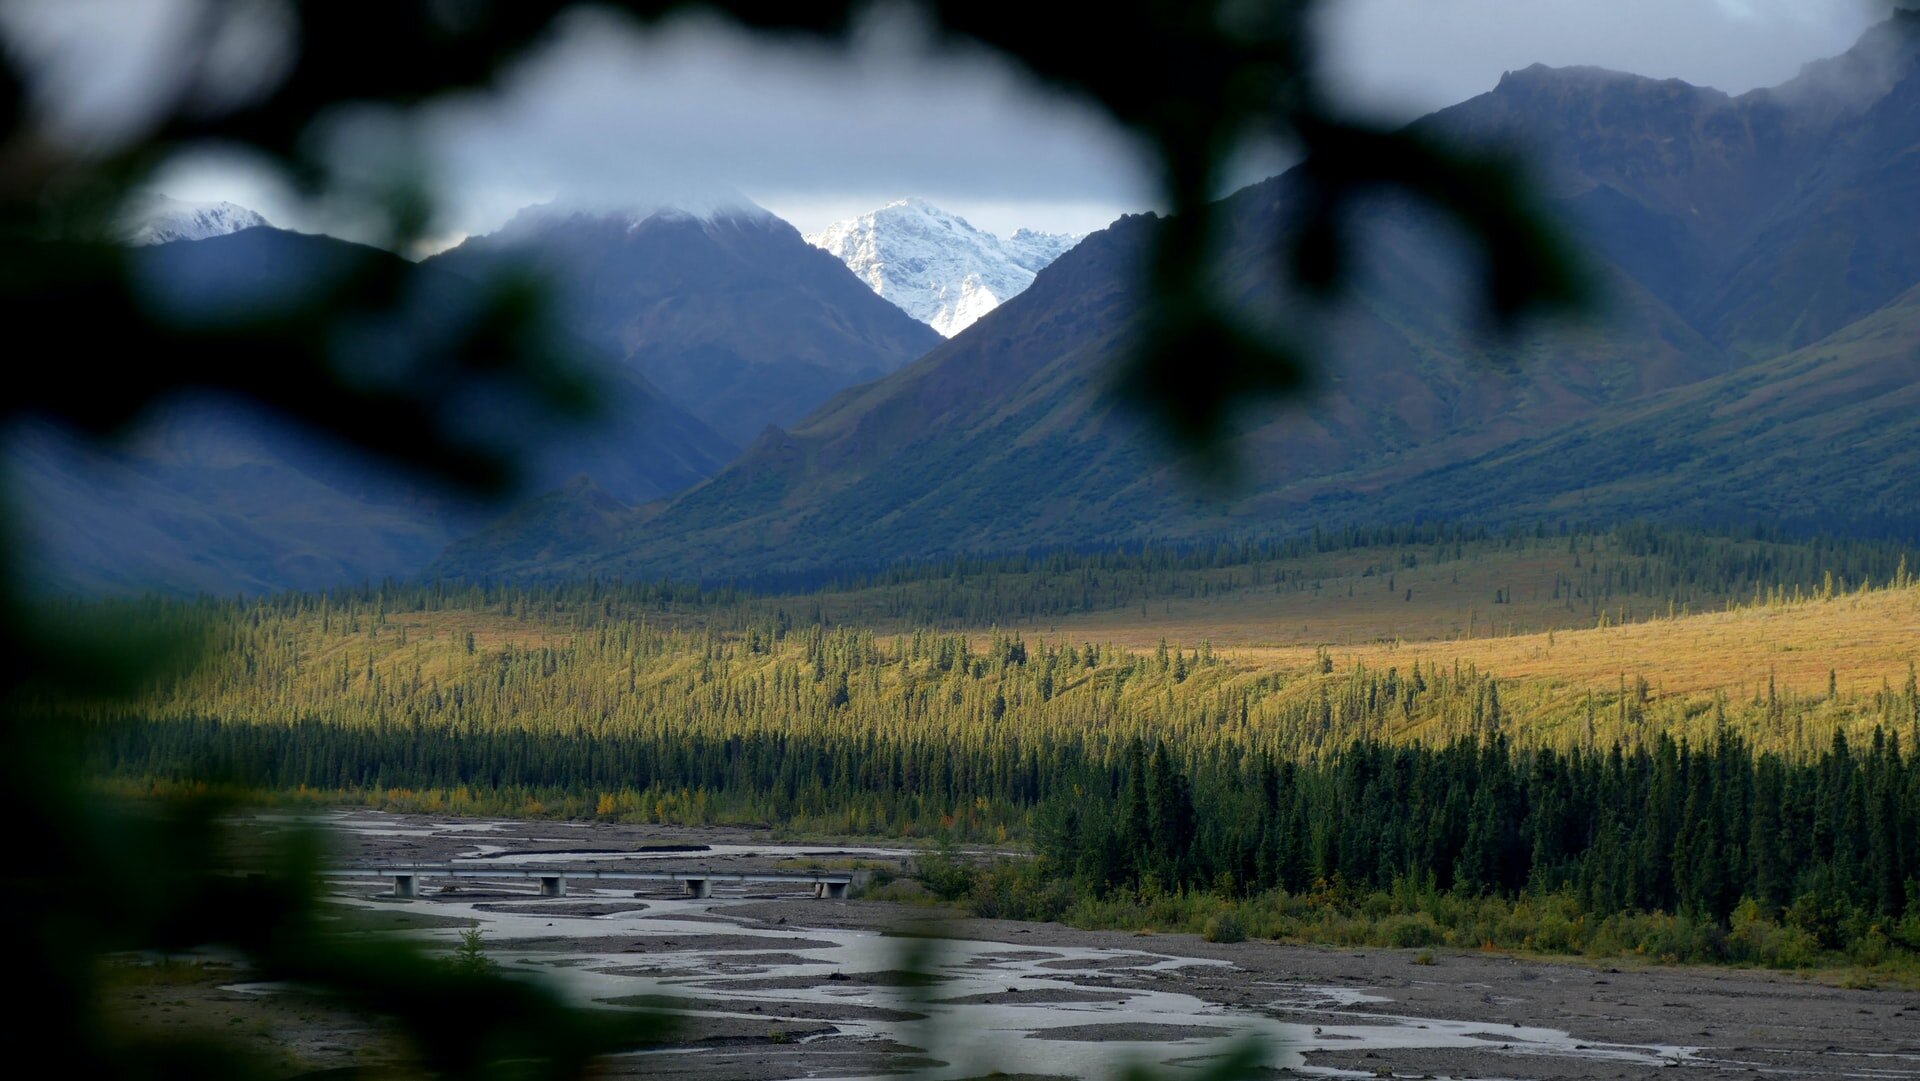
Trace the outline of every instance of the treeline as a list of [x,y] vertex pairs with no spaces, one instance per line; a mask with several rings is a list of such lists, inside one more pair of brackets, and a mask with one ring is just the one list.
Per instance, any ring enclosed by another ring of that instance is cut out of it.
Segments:
[[[1470,554],[1552,547],[1595,555],[1618,555],[1659,562],[1659,571],[1634,576],[1649,588],[1663,588],[1677,602],[1747,594],[1756,586],[1811,587],[1829,573],[1851,581],[1887,580],[1915,548],[1909,541],[1844,536],[1746,523],[1719,528],[1668,527],[1646,522],[1577,527],[1563,522],[1502,530],[1448,522],[1353,525],[1279,537],[1237,536],[1148,542],[1087,549],[1053,549],[908,562],[880,568],[732,581],[724,586],[735,594],[796,595],[891,591],[902,598],[925,593],[929,583],[960,583],[956,597],[978,596],[980,585],[1000,578],[1055,577],[1087,574],[1117,576],[1131,595],[1102,597],[1102,607],[1124,607],[1154,584],[1171,593],[1199,589],[1218,578],[1202,573],[1304,561],[1317,557],[1375,551],[1381,553],[1376,570],[1466,557]],[[1059,598],[1035,601],[1027,614],[1064,614]],[[1247,584],[1271,583],[1256,572],[1242,580]],[[933,613],[918,611],[900,614],[923,619]],[[1874,538],[1907,535],[1890,529]]]
[[[1355,940],[1419,946],[1456,931],[1513,946],[1581,947],[1607,922],[1629,947],[1656,940],[1662,952],[1693,959],[1721,958],[1728,931],[1767,941],[1750,960],[1808,964],[1820,950],[1920,950],[1920,771],[1900,738],[1876,729],[1862,745],[1837,733],[1821,756],[1799,763],[1754,750],[1729,731],[1700,746],[1663,737],[1642,748],[1518,749],[1500,734],[1436,747],[1357,741],[1314,762],[1292,762],[1222,744],[1196,754],[1153,740],[1040,739],[967,746],[866,737],[824,739],[774,733],[721,738],[389,726],[119,720],[89,722],[95,768],[131,790],[162,791],[225,782],[294,799],[353,800],[409,811],[536,814],[666,822],[779,823],[795,830],[1005,840],[1025,833],[1041,859],[1016,865],[1011,882],[948,875],[993,915],[1100,920],[1113,911],[1172,913],[1229,900],[1245,911],[1301,911],[1394,914],[1385,934],[1342,932]],[[1515,925],[1507,907],[1559,915]],[[1684,916],[1678,939],[1673,922],[1622,917],[1639,912]]]
[[1723,920],[1748,897],[1777,912],[1795,904],[1899,919],[1920,900],[1920,772],[1895,736],[1876,730],[1863,748],[1837,733],[1825,754],[1802,764],[1754,751],[1730,732],[1699,748],[1664,738],[1640,749],[1515,750],[1501,735],[1428,748],[1359,741],[1318,762],[1298,763],[1224,747],[1183,756],[1162,742],[1020,741],[968,749],[867,737],[826,741],[774,733],[722,739],[431,729],[419,726],[354,729],[314,722],[277,726],[185,719],[168,723],[96,722],[87,740],[100,773],[146,783],[230,781],[272,791],[350,793],[412,809],[550,813],[663,821],[787,823],[817,829],[995,838],[1026,830],[1053,867],[1099,895],[1118,890],[1306,891],[1327,883],[1381,890],[1403,880],[1473,895],[1569,891],[1590,911],[1665,910]]
[[1037,815],[1036,844],[1055,869],[1095,893],[1215,890],[1238,894],[1325,889],[1389,890],[1406,881],[1428,891],[1511,898],[1528,894],[1570,894],[1586,912],[1666,911],[1724,923],[1744,899],[1773,915],[1788,912],[1827,943],[1914,915],[1920,929],[1920,773],[1895,737],[1878,731],[1859,749],[1840,734],[1817,760],[1797,764],[1753,751],[1730,732],[1701,748],[1663,738],[1645,749],[1514,751],[1504,739],[1462,740],[1437,748],[1358,743],[1320,763],[1206,763],[1184,772],[1164,746],[1135,746],[1120,769],[1079,776],[1070,791],[1053,793]]
[[802,833],[878,834],[1002,841],[1023,832],[1033,809],[1051,794],[1054,777],[1088,770],[1084,746],[948,748],[929,741],[885,741],[871,737],[828,740],[776,733],[710,738],[387,726],[357,729],[316,722],[269,726],[208,720],[98,722],[90,726],[86,740],[96,772],[133,788],[186,789],[205,784],[230,785],[256,794],[321,802],[345,800],[405,811],[543,816],[689,824],[771,824]]
[[[1382,587],[1399,571],[1539,555],[1561,556],[1568,567],[1552,583],[1552,599],[1572,613],[1611,616],[1624,598],[1645,615],[1685,606],[1695,611],[1772,595],[1810,594],[1830,583],[1891,582],[1905,566],[1920,570],[1920,556],[1905,542],[1775,535],[1759,529],[1715,533],[1633,524],[1593,531],[1526,530],[1497,533],[1470,527],[1429,524],[1339,530],[1285,539],[1242,539],[1079,551],[1055,551],[905,564],[861,574],[807,576],[804,580],[713,583],[595,579],[529,584],[464,581],[390,582],[319,593],[295,593],[255,599],[204,598],[198,606],[217,613],[337,611],[345,618],[376,618],[384,614],[451,612],[484,613],[580,630],[611,620],[671,619],[738,633],[756,624],[956,628],[1034,624],[1067,616],[1247,593],[1311,593],[1358,579],[1376,579]],[[1496,587],[1489,587],[1488,604],[1512,600]]]

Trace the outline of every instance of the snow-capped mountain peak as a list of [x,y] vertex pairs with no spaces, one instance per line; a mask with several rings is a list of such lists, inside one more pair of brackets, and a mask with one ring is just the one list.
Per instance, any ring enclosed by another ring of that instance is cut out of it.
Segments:
[[231,202],[189,202],[154,193],[143,196],[132,205],[123,219],[122,230],[128,243],[138,246],[164,243],[180,240],[199,240],[233,233],[247,228],[269,226],[268,220],[255,211]]
[[1017,230],[1004,244],[1020,265],[1036,273],[1076,245],[1083,235],[1048,233],[1022,228]]
[[849,221],[839,222],[806,237],[808,242],[835,255],[879,295],[949,338],[1030,285],[1038,271],[1076,243],[1080,237],[1021,229],[1008,239],[976,228],[964,219],[916,198],[905,198]]

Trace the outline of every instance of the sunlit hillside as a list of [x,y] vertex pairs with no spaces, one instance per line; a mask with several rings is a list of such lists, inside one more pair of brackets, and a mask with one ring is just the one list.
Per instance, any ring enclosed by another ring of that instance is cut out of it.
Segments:
[[[1902,685],[1920,654],[1920,589],[1907,585],[1829,596],[1767,600],[1729,610],[1581,629],[1439,641],[1412,641],[1341,647],[1332,651],[1337,663],[1375,666],[1422,664],[1472,665],[1507,679],[1605,690],[1622,678],[1645,678],[1659,696],[1721,693],[1731,697],[1764,697],[1771,686],[1778,693],[1823,694],[1831,687],[1844,697]],[[1313,650],[1295,647],[1235,649],[1232,656],[1260,666],[1300,667],[1312,660]]]
[[[1725,729],[1797,758],[1821,751],[1838,728],[1867,739],[1876,726],[1904,733],[1919,719],[1911,667],[1920,655],[1920,590],[1902,562],[1878,584],[1819,574],[1816,585],[1752,585],[1755,567],[1800,567],[1821,552],[1746,542],[1633,554],[1620,543],[1548,538],[1316,553],[1212,568],[1124,566],[960,572],[948,569],[837,592],[765,597],[582,585],[554,591],[406,589],[232,603],[142,605],[138,618],[208,626],[209,654],[198,672],[155,688],[130,713],[143,720],[269,728],[317,725],[392,733],[575,735],[662,741],[785,738],[874,741],[933,756],[956,747],[1018,758],[1066,740],[1103,759],[1135,738],[1166,738],[1187,753],[1227,747],[1308,760],[1359,738],[1435,743],[1500,734],[1518,746],[1644,746],[1664,735],[1701,744]],[[977,603],[1079,582],[1102,610],[934,623],[944,586],[959,576]],[[1844,566],[1873,566],[1888,551],[1825,552]]]

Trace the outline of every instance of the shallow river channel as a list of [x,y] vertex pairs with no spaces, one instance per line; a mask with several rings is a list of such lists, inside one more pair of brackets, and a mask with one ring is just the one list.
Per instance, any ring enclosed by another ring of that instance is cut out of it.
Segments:
[[[565,897],[538,897],[534,880],[435,882],[428,876],[416,901],[397,901],[372,880],[342,886],[342,900],[374,909],[396,906],[478,923],[491,956],[505,967],[557,982],[581,1002],[634,1009],[680,1001],[697,1036],[670,1049],[632,1055],[634,1071],[652,1075],[794,1077],[882,1075],[908,1068],[937,1081],[1007,1074],[1109,1079],[1129,1065],[1154,1064],[1165,1077],[1192,1073],[1249,1038],[1260,1041],[1270,1065],[1319,1076],[1396,1076],[1386,1063],[1414,1052],[1431,1061],[1498,1061],[1498,1077],[1563,1076],[1571,1064],[1594,1076],[1631,1076],[1675,1066],[1728,1067],[1681,1044],[1602,1042],[1550,1027],[1399,1014],[1390,999],[1365,988],[1275,977],[1271,964],[1250,971],[1226,956],[1193,956],[1158,948],[1154,936],[1111,947],[1061,944],[1062,936],[1010,925],[1013,942],[921,937],[896,921],[879,930],[847,915],[892,906],[811,898],[801,883],[717,883],[712,898],[683,898],[674,883],[570,882]],[[369,851],[403,866],[410,854],[467,867],[615,868],[731,871],[906,855],[894,849],[740,843],[617,851],[584,843],[579,830],[500,823],[408,821],[359,814],[330,820]],[[1883,1061],[1872,1077],[1920,1076],[1920,1055],[1911,1062]],[[452,942],[460,932],[451,926],[421,933]],[[1207,991],[1234,989],[1231,1006]]]

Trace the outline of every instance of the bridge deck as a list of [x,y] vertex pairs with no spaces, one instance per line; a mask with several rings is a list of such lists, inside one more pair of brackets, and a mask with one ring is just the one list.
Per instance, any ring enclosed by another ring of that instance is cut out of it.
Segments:
[[844,872],[643,871],[529,866],[406,865],[335,868],[323,872],[323,878],[346,878],[412,876],[423,878],[512,879],[540,879],[650,881],[675,882],[697,881],[716,882],[776,882],[849,884],[853,876]]

